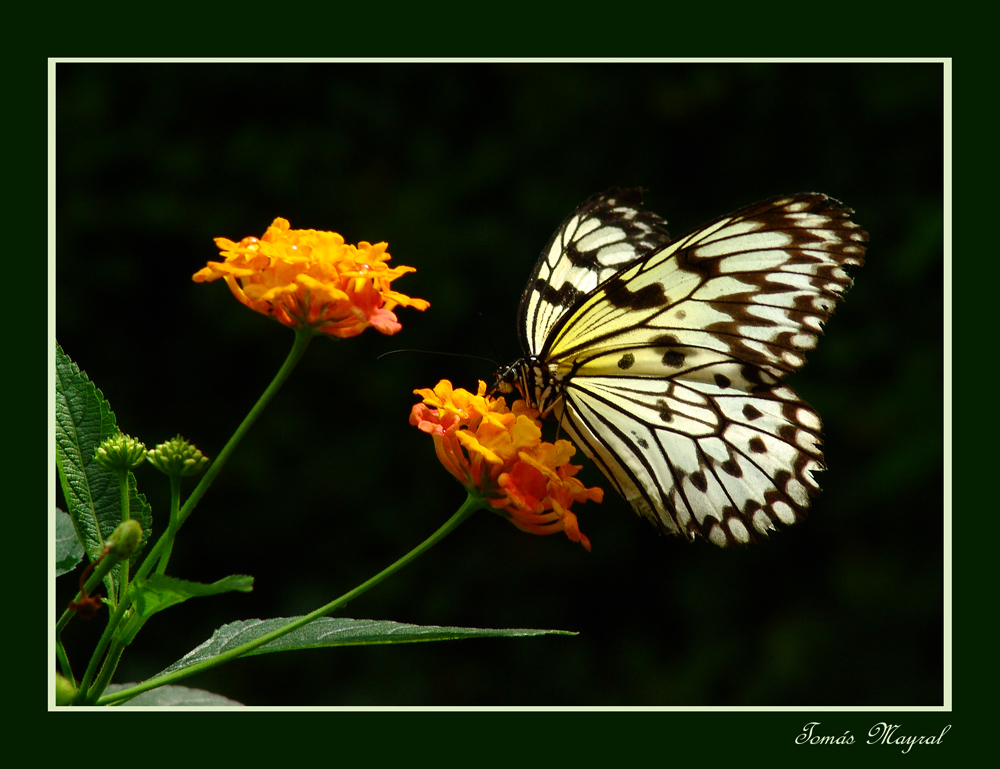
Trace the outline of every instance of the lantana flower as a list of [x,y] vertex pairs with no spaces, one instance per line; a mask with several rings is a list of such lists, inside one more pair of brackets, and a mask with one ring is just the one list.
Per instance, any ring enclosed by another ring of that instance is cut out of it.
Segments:
[[385,263],[390,259],[384,241],[373,245],[363,240],[356,246],[345,243],[343,237],[335,232],[311,230],[293,230],[287,220],[277,217],[262,238],[247,237],[237,243],[225,238],[214,239],[226,261],[211,262],[192,276],[195,282],[208,282],[223,278],[236,298],[247,307],[294,328],[306,328],[335,337],[354,337],[370,326],[384,334],[395,334],[402,327],[392,310],[398,305],[424,310],[430,305],[426,300],[409,297],[390,289],[390,282],[415,268],[406,266],[390,267]]
[[542,441],[538,412],[518,399],[509,410],[504,399],[486,396],[486,383],[480,381],[477,393],[453,388],[449,380],[443,380],[433,389],[414,390],[424,401],[413,406],[409,422],[432,436],[438,458],[447,470],[486,505],[524,531],[537,534],[550,534],[563,530],[571,541],[580,542],[589,552],[591,543],[580,530],[576,516],[570,509],[573,502],[603,501],[603,490],[597,487],[587,488],[575,476],[582,466],[568,464],[576,449],[568,440],[557,440],[554,444]]

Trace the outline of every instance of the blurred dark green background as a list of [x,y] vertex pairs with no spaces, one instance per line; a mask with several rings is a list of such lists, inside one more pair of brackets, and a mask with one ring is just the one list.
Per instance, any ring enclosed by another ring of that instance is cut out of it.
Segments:
[[[185,526],[170,564],[174,575],[209,582],[235,572],[255,575],[255,592],[190,601],[153,619],[125,655],[117,681],[146,679],[200,643],[225,621],[303,614],[355,586],[413,547],[457,509],[465,493],[437,462],[430,439],[407,424],[414,390],[445,378],[470,389],[494,373],[487,362],[417,355],[375,356],[402,347],[496,356],[506,363],[519,356],[514,313],[535,259],[554,228],[583,198],[612,186],[639,186],[675,236],[742,205],[778,194],[820,190],[849,204],[871,237],[867,263],[806,368],[790,382],[825,418],[828,471],[812,516],[763,545],[735,551],[659,537],[617,497],[577,509],[592,555],[560,536],[532,537],[484,511],[391,581],[351,604],[343,615],[427,624],[567,628],[581,635],[316,651],[245,659],[187,682],[253,705],[931,705],[943,702],[943,72],[940,64],[58,64],[56,73],[57,339],[104,392],[125,431],[153,445],[180,432],[213,458],[269,381],[291,346],[292,332],[239,306],[222,283],[196,286],[189,276],[217,255],[212,238],[260,235],[277,215],[299,228],[336,229],[350,242],[386,240],[394,263],[417,267],[393,287],[432,302],[427,312],[399,309],[404,331],[390,339],[370,330],[354,341],[318,341]],[[162,529],[168,497],[166,480],[149,466],[137,474]],[[64,636],[80,669],[101,627],[75,622]],[[58,601],[68,601],[76,576],[58,582]],[[604,479],[588,465],[590,485]]]

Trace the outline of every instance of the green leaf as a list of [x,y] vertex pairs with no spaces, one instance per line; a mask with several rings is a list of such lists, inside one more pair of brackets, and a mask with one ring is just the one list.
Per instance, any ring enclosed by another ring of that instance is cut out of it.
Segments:
[[84,556],[84,548],[77,535],[70,517],[67,513],[57,508],[55,533],[56,537],[55,547],[56,573],[57,577],[74,570]]
[[231,575],[213,583],[208,584],[178,579],[164,575],[154,574],[147,578],[134,581],[130,586],[129,590],[139,614],[148,617],[155,613],[193,597],[200,597],[235,591],[250,592],[253,586],[253,577],[246,575]]
[[[109,405],[100,391],[57,344],[56,349],[56,456],[60,481],[70,517],[78,537],[90,559],[95,560],[102,554],[106,539],[121,521],[121,504],[117,476],[94,461],[94,452],[101,442],[117,432],[116,419]],[[129,472],[130,516],[141,523],[144,533],[144,543],[150,540],[152,522],[151,509],[143,495],[138,493],[134,476]],[[107,581],[109,593],[117,586],[117,566]],[[130,563],[139,564],[140,549],[130,558]]]
[[147,616],[184,601],[192,597],[200,597],[235,591],[250,592],[253,586],[253,577],[246,575],[231,575],[210,584],[195,582],[159,574],[155,574],[143,579],[134,581],[130,586],[129,592],[139,613]]
[[[202,706],[227,707],[242,707],[243,703],[203,690],[173,685],[166,685],[156,689],[144,692],[121,704],[129,706],[175,706],[179,707]],[[128,684],[113,684],[108,686],[104,693],[112,693],[136,686],[129,682]]]
[[[442,626],[424,626],[387,621],[323,617],[251,651],[241,656],[251,656],[273,652],[328,647],[422,642],[489,637],[524,637],[548,634],[577,635],[570,631],[535,629],[488,629]],[[298,617],[263,620],[256,619],[231,623],[220,627],[210,639],[161,672],[158,676],[178,671],[246,644],[299,619]]]
[[131,643],[138,631],[149,618],[156,613],[193,597],[200,597],[235,591],[250,592],[253,586],[253,577],[245,575],[231,575],[211,584],[207,584],[178,579],[164,575],[155,574],[147,578],[135,580],[129,587],[129,594],[134,602],[137,615],[130,623],[122,639],[126,644]]
[[80,539],[92,561],[101,555],[105,538],[120,521],[120,514],[110,528],[101,525],[101,519],[113,505],[118,505],[118,490],[115,476],[92,460],[99,443],[116,432],[115,417],[100,392],[57,344],[56,349],[56,450],[60,480],[71,518]]

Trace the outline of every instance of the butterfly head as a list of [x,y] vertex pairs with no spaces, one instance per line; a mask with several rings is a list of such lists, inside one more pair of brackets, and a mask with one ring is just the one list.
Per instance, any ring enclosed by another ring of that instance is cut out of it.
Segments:
[[523,359],[497,370],[495,380],[489,391],[490,396],[498,394],[504,396],[510,395],[516,391],[520,393],[521,397],[524,397],[524,376],[523,372],[525,367]]

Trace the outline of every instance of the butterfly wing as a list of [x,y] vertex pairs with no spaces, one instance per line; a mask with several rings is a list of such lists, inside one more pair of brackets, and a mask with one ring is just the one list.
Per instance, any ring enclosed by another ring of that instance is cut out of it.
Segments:
[[664,531],[693,538],[698,534],[719,545],[743,544],[763,538],[779,522],[790,525],[803,516],[818,488],[813,473],[823,470],[819,418],[789,387],[762,388],[752,394],[703,382],[591,377],[574,381],[566,393],[562,424],[574,441],[594,461],[639,514],[653,521]]
[[523,349],[530,354],[536,354],[543,346],[552,328],[570,307],[605,280],[642,256],[670,242],[665,222],[658,216],[640,207],[642,193],[641,189],[614,189],[591,197],[580,206],[560,225],[539,257],[519,307],[519,332]]
[[557,413],[573,438],[639,512],[667,531],[692,537],[697,533],[718,544],[745,543],[766,535],[776,522],[792,523],[803,515],[818,487],[812,474],[823,469],[819,417],[781,379],[806,363],[804,353],[813,348],[837,301],[852,282],[843,267],[862,264],[867,235],[848,218],[852,212],[824,195],[804,194],[759,203],[720,219],[643,258],[605,281],[554,326],[540,356],[563,383],[563,401]]

